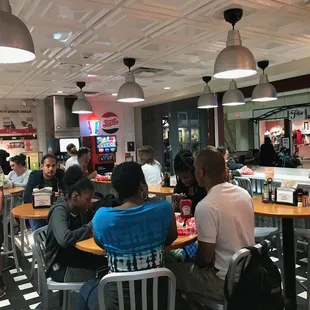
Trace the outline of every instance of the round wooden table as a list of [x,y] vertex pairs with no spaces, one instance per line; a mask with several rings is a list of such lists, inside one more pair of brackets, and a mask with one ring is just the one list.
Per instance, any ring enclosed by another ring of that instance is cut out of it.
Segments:
[[15,194],[19,194],[23,192],[24,190],[24,188],[22,187],[12,187],[14,188],[4,189],[3,191],[4,195],[10,195],[10,194],[14,195]]
[[289,206],[278,204],[267,204],[262,202],[262,196],[253,198],[254,207],[254,211],[256,215],[260,215],[270,217],[274,217],[281,218],[282,222],[283,244],[284,284],[285,292],[288,302],[285,309],[297,309],[296,288],[295,265],[294,231],[293,218],[310,218],[310,207],[302,208],[304,207]]
[[[104,255],[106,254],[105,250],[101,248],[95,243],[94,238],[91,238],[78,242],[75,244],[76,248],[85,252],[91,253],[99,255]],[[197,235],[194,235],[190,236],[180,236],[176,239],[172,245],[165,247],[165,251],[169,251],[175,249],[184,247],[192,243],[197,240]]]
[[164,187],[161,185],[151,185],[149,186],[148,187],[148,192],[151,194],[155,194],[165,196],[169,196],[173,195],[174,191],[174,188],[172,187]]
[[34,209],[32,203],[27,203],[16,207],[11,210],[11,213],[14,217],[24,219],[30,219],[34,220],[39,219],[47,219],[49,210],[49,208],[42,208]]

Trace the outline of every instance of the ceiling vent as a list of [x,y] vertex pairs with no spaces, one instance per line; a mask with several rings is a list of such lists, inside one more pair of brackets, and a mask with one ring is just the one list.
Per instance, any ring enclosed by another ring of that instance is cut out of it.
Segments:
[[144,67],[140,67],[133,70],[131,71],[133,72],[135,77],[142,77],[140,78],[147,77],[153,77],[161,74],[167,70],[155,68]]
[[83,66],[79,64],[65,63],[60,63],[58,66],[58,68],[66,70],[80,70],[82,67]]

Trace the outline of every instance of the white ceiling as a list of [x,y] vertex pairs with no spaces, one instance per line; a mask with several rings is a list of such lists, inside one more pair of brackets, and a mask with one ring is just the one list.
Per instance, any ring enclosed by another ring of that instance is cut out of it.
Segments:
[[[142,67],[161,69],[160,73],[140,73],[136,79],[144,89],[146,97],[146,104],[152,104],[200,93],[203,89],[202,75],[213,75],[213,66],[217,54],[225,45],[227,35],[230,25],[223,20],[223,11],[228,8],[241,7],[244,11],[243,19],[237,25],[245,46],[251,49],[257,61],[266,59],[270,60],[270,67],[267,72],[272,80],[310,73],[310,7],[301,0],[119,0],[10,0],[13,12],[25,22],[31,31],[34,40],[37,58],[32,63],[0,66],[0,98],[40,99],[61,91],[65,94],[72,94],[78,90],[75,85],[76,80],[84,80],[87,84],[85,90],[100,92],[92,99],[109,100],[116,100],[110,95],[116,92],[123,81],[123,75],[127,70],[122,61],[123,57],[135,57],[137,60],[135,68]],[[215,80],[211,84],[213,91],[223,90],[228,87],[228,81]],[[259,78],[255,76],[238,82],[239,86],[253,85]],[[69,38],[65,43],[53,38],[54,33],[63,33],[64,38]],[[171,86],[172,90],[163,90],[167,86]]]

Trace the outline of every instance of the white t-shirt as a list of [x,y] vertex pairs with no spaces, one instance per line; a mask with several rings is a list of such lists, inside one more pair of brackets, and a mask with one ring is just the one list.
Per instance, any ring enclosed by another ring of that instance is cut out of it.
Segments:
[[159,165],[155,163],[154,165],[148,164],[144,164],[142,167],[143,172],[146,180],[147,185],[157,185],[161,184],[162,180],[161,175],[161,170]]
[[71,166],[78,164],[77,156],[73,156],[71,157],[66,161],[65,168],[66,170]]
[[251,246],[255,244],[254,237],[254,209],[252,199],[246,190],[226,182],[215,186],[210,190],[206,197],[197,204],[195,215],[195,219],[198,232],[198,240],[207,243],[215,243],[215,266],[219,271],[217,274],[218,277],[224,280],[232,257],[237,251],[246,246]]

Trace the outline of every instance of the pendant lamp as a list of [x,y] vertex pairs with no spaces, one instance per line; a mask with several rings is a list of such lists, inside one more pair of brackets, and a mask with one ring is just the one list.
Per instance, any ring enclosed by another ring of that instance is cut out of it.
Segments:
[[238,91],[236,81],[232,80],[231,81],[229,87],[229,88],[225,93],[222,100],[222,105],[225,106],[233,106],[244,105],[245,103],[245,99],[243,94],[239,89]]
[[265,74],[265,70],[268,66],[269,65],[269,61],[264,60],[266,61],[259,61],[257,64],[259,68],[263,70],[263,72],[260,76],[259,84],[253,89],[252,96],[252,101],[257,102],[262,102],[273,101],[278,99],[277,92],[274,86],[270,83],[269,83],[267,74]]
[[232,30],[229,31],[227,39],[226,46],[218,55],[215,62],[214,69],[214,77],[221,79],[234,79],[246,77],[251,76],[256,74],[256,63],[253,55],[251,51],[242,45],[242,43],[239,31],[234,29],[236,23],[242,19],[243,9],[235,8],[224,11],[224,16],[225,20],[232,25]]
[[210,82],[211,78],[210,76],[206,76],[201,79],[206,83],[203,94],[199,97],[198,104],[198,108],[201,109],[217,108],[218,107],[218,103],[216,94],[212,94],[210,88],[208,84]]
[[17,17],[12,14],[11,6],[8,0],[1,0],[0,3],[0,63],[21,63],[31,61],[35,59],[35,52],[32,37],[26,25]]
[[77,95],[77,100],[73,103],[72,108],[72,113],[77,114],[89,114],[93,113],[92,107],[90,103],[85,97],[85,95],[83,91],[82,90],[83,87],[85,87],[85,82],[77,82],[76,84],[80,89],[80,90]]
[[118,91],[118,94],[117,101],[122,102],[131,103],[138,102],[142,102],[146,99],[144,99],[144,94],[143,90],[139,84],[135,82],[134,74],[130,71],[132,66],[134,66],[135,62],[135,58],[125,58],[123,61],[126,66],[127,66],[129,70],[126,74],[125,79],[125,83],[122,84]]

